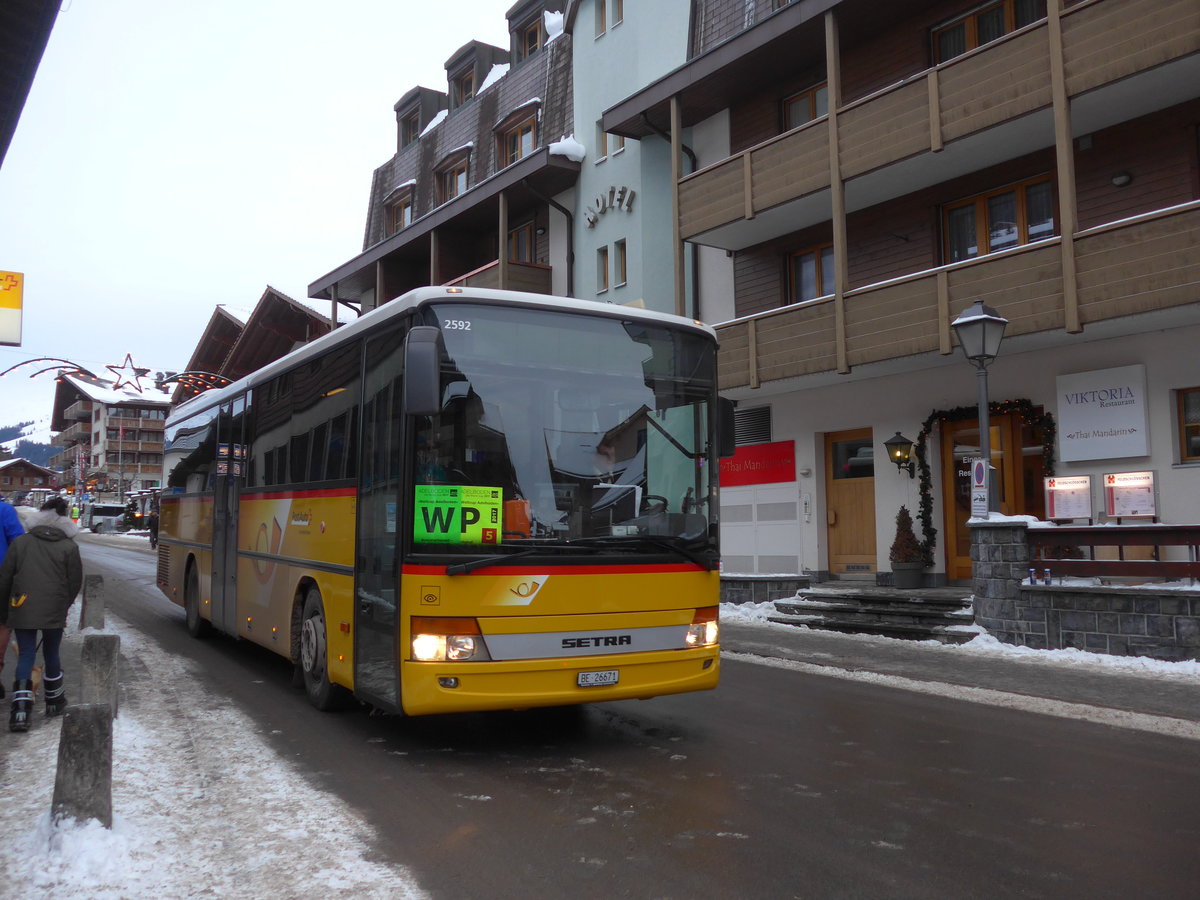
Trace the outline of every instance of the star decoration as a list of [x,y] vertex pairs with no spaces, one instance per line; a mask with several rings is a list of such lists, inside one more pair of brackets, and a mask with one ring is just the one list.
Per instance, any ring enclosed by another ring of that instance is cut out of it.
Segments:
[[139,393],[143,391],[140,381],[150,370],[135,366],[129,353],[127,354],[124,364],[120,366],[107,365],[106,367],[117,377],[112,387],[113,390],[120,390],[123,385],[128,385]]

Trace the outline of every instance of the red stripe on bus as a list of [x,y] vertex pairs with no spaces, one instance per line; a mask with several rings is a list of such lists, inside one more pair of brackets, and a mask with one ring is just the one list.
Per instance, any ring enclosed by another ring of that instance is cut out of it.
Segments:
[[260,500],[278,498],[305,498],[328,497],[350,497],[355,496],[357,492],[356,488],[321,489],[294,491],[257,492],[250,494],[242,494],[240,499],[244,501],[249,500]]
[[[499,569],[506,575],[531,575],[544,574],[551,569],[554,574],[581,575],[614,574],[643,574],[676,573],[703,571],[698,565],[685,563],[636,565],[627,563],[608,566],[596,565],[558,565],[549,563],[541,566],[505,566],[501,565],[482,567],[466,575],[484,574],[495,575]],[[403,565],[402,575],[447,575],[447,567],[430,565]]]

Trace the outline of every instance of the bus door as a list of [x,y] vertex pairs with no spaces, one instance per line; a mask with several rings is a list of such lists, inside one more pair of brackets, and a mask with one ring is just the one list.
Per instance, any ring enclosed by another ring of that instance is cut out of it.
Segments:
[[402,528],[401,476],[404,468],[401,374],[404,329],[399,328],[366,342],[362,415],[362,427],[355,557],[355,694],[382,704],[399,709],[399,547]]
[[246,402],[242,397],[221,406],[219,415],[214,504],[214,523],[211,590],[212,598],[212,622],[222,631],[236,636],[238,623],[237,606],[237,533],[240,487],[244,483],[246,459],[243,431]]

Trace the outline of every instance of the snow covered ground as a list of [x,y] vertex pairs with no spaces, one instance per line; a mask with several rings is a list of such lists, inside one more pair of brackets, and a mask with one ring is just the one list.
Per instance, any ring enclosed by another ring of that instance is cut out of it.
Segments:
[[[139,679],[114,724],[113,828],[108,831],[96,823],[51,822],[50,810],[61,721],[36,717],[35,729],[23,736],[0,731],[0,740],[21,742],[21,752],[0,751],[0,764],[7,760],[0,825],[8,843],[0,858],[0,898],[151,898],[225,897],[312,900],[344,895],[368,898],[418,898],[426,896],[406,869],[377,862],[370,849],[375,837],[370,826],[340,800],[307,784],[301,772],[275,753],[253,722],[230,704],[201,693],[190,676],[190,662],[165,653],[109,611],[106,631],[121,636],[122,652],[138,658],[150,677]],[[1041,651],[1012,647],[981,633],[967,644],[912,643],[930,653],[970,654],[1121,671],[1200,683],[1200,663],[1112,657],[1072,650]],[[767,623],[772,604],[722,605],[722,620],[793,633],[796,626]],[[219,768],[211,763],[203,748],[224,747]],[[972,698],[971,689],[954,688],[954,697],[995,703],[994,697]],[[146,541],[145,533],[105,536],[105,540]],[[781,666],[808,670],[808,664],[779,660]],[[296,865],[296,845],[304,845],[303,866]],[[856,641],[891,641],[880,637],[846,636]],[[890,677],[855,672],[856,677]]]
[[[45,720],[37,710],[35,727],[27,734],[0,733],[0,740],[22,742],[22,752],[0,751],[0,761],[8,760],[0,819],[7,846],[0,855],[0,897],[108,900],[208,897],[324,899],[335,896],[374,898],[419,898],[425,896],[408,871],[369,860],[372,828],[335,798],[309,786],[299,771],[279,757],[259,733],[256,724],[231,705],[202,692],[188,673],[189,661],[167,654],[108,612],[106,632],[120,635],[123,653],[134,655],[150,671],[114,722],[113,827],[109,831],[95,822],[53,824],[50,817],[61,719]],[[205,748],[222,747],[218,765],[210,761]]]

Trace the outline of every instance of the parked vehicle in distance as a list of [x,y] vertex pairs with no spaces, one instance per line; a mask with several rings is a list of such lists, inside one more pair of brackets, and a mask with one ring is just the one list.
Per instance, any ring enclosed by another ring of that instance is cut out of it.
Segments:
[[96,533],[112,533],[118,531],[124,519],[126,509],[124,504],[113,502],[90,502],[83,505],[79,525]]

